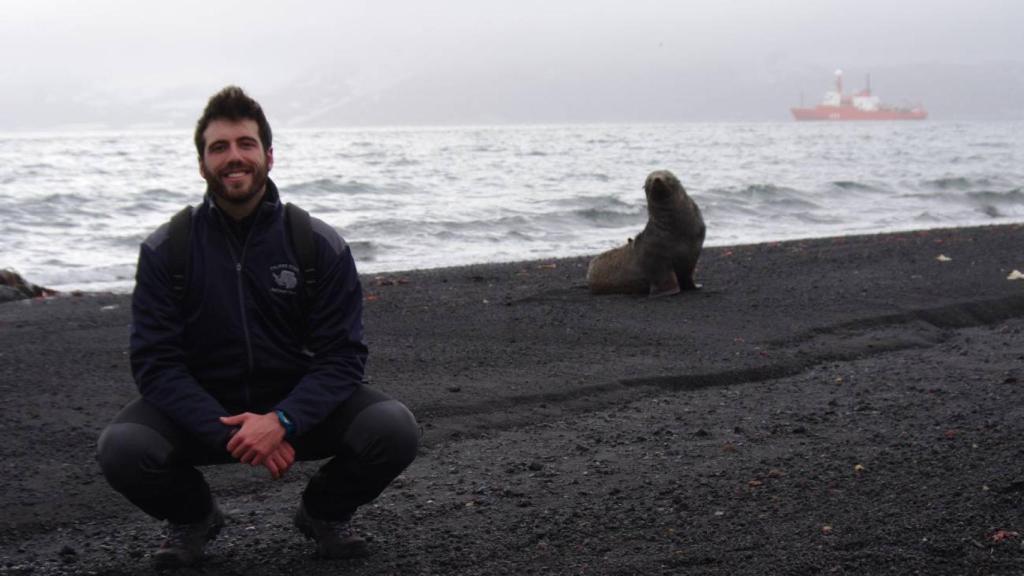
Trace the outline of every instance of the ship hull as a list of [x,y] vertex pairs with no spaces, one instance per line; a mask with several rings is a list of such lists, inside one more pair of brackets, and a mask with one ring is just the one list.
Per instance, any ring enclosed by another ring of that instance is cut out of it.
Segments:
[[795,120],[800,121],[874,121],[909,120],[923,120],[927,118],[927,111],[918,108],[906,110],[889,109],[873,110],[863,110],[850,106],[818,106],[814,108],[792,108],[791,112]]

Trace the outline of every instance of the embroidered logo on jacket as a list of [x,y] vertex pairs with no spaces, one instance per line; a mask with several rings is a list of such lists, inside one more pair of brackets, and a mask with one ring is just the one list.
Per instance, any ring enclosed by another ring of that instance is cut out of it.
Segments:
[[297,267],[290,264],[275,265],[270,267],[270,272],[273,280],[276,287],[271,287],[271,292],[287,294],[295,294],[295,290],[298,285]]

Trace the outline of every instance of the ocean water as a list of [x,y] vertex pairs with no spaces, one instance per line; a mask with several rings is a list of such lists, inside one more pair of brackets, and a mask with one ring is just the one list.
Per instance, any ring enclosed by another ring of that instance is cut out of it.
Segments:
[[[652,169],[671,169],[705,213],[708,246],[913,229],[1024,222],[1024,125],[1009,123],[954,123],[926,121],[883,123],[753,123],[524,126],[283,130],[275,132],[275,166],[271,173],[285,200],[297,203],[338,229],[351,245],[362,274],[424,268],[593,254],[618,245],[641,230],[646,220],[643,180]],[[0,135],[0,268],[14,268],[31,282],[59,289],[130,291],[139,245],[149,233],[185,204],[199,202],[204,191],[189,131]]]

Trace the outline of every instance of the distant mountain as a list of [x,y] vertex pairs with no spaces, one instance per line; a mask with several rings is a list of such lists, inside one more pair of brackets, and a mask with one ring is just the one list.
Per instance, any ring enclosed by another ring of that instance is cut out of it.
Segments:
[[[283,119],[290,126],[319,126],[595,122],[720,121],[788,121],[790,106],[815,103],[832,87],[834,66],[819,65],[751,72],[736,66],[710,66],[669,71],[637,69],[626,73],[566,72],[543,70],[477,70],[466,76],[426,74],[412,77],[375,92],[358,95],[335,84],[328,87],[307,86],[308,104],[298,103],[307,96],[295,95]],[[848,93],[862,88],[869,73],[874,92],[889,104],[923,103],[935,120],[1024,120],[1024,102],[1017,96],[1024,93],[1024,62],[977,65],[926,64],[913,66],[844,67],[845,88]]]
[[[834,67],[844,68],[846,91],[859,90],[870,72],[873,91],[889,104],[924,103],[933,120],[1024,120],[1024,62],[997,62],[970,65],[933,63],[895,66],[847,66],[841,62],[750,67],[735,65],[682,66],[672,70],[650,64],[627,69],[604,69],[599,62],[584,71],[539,67],[461,69],[413,75],[371,88],[357,86],[341,72],[322,71],[267,87],[245,87],[260,99],[276,127],[309,127],[456,124],[697,121],[788,121],[791,106],[816,103],[832,85]],[[145,95],[71,85],[0,87],[0,131],[88,128],[176,127],[190,128],[213,88],[193,85]]]

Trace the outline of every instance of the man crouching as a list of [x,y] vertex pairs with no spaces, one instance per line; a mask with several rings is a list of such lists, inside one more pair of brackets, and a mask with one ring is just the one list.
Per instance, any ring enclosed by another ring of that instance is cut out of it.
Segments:
[[110,485],[147,514],[168,522],[168,537],[152,558],[159,567],[189,566],[202,560],[205,545],[216,536],[225,521],[198,466],[235,462],[265,467],[274,479],[284,476],[296,460],[329,459],[307,483],[294,518],[295,527],[315,542],[319,556],[337,558],[366,555],[367,543],[351,527],[350,520],[358,507],[375,499],[414,459],[420,434],[414,417],[403,404],[363,384],[367,349],[363,341],[362,290],[350,249],[334,229],[318,219],[305,217],[311,263],[302,261],[295,225],[288,223],[294,207],[284,205],[268,175],[273,165],[272,132],[260,105],[237,87],[227,87],[212,97],[197,124],[195,138],[200,173],[207,183],[204,202],[174,222],[159,227],[141,246],[132,304],[131,367],[141,397],[127,405],[104,430],[98,442],[98,462]]

